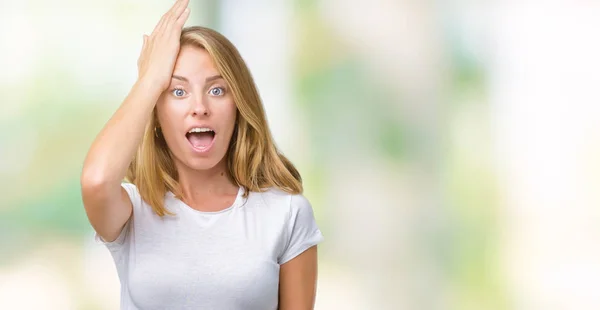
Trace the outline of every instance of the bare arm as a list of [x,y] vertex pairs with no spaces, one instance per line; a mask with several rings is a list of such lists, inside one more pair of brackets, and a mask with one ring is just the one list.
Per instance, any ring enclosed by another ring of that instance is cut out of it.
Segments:
[[126,192],[120,185],[143,137],[145,126],[149,121],[158,98],[168,86],[179,49],[179,37],[184,23],[189,15],[188,0],[177,0],[171,9],[163,16],[150,36],[144,38],[144,45],[138,62],[139,78],[124,101],[94,140],[85,159],[80,180],[83,202],[89,221],[98,234],[106,241],[114,241],[132,213],[132,204]]
[[127,194],[120,184],[125,176],[128,167],[141,141],[145,125],[148,121],[155,103],[158,97],[157,90],[139,81],[132,89],[130,93],[118,109],[106,124],[94,141],[85,159],[81,179],[81,184],[83,203],[90,223],[102,238],[108,241],[116,239],[123,226],[130,217],[132,210],[132,205]]
[[316,293],[317,269],[317,246],[315,245],[288,262],[282,265],[280,269],[279,310],[310,310],[314,308],[315,297]]

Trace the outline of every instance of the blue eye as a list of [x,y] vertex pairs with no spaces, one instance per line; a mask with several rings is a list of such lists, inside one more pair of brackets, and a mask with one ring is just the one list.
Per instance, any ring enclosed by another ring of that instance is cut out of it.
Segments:
[[177,97],[181,97],[185,95],[185,91],[183,89],[177,88],[173,90],[172,89],[172,94]]
[[222,96],[224,93],[224,89],[221,87],[215,87],[210,90],[210,94],[216,96]]

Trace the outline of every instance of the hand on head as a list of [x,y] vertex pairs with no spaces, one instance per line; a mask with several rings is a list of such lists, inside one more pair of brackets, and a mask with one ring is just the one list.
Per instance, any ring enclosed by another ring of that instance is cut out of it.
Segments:
[[156,85],[162,91],[166,89],[169,85],[175,64],[180,48],[180,37],[183,26],[189,16],[190,10],[188,7],[189,0],[177,0],[173,6],[165,13],[157,24],[150,36],[144,35],[144,40],[142,50],[138,60],[138,79],[146,79],[150,81],[152,85]]

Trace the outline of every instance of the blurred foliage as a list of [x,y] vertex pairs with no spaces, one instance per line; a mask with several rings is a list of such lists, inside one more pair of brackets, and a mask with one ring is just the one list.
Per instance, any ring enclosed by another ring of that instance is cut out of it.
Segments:
[[[497,196],[494,172],[489,161],[480,165],[472,161],[473,157],[490,155],[475,149],[464,150],[456,142],[454,123],[456,115],[467,111],[474,117],[465,121],[474,122],[477,127],[470,128],[475,136],[487,138],[489,120],[486,109],[478,107],[486,104],[486,77],[483,65],[458,37],[458,33],[447,32],[446,49],[448,53],[450,75],[446,89],[449,106],[444,106],[444,119],[448,121],[440,127],[439,135],[444,137],[442,151],[439,155],[442,169],[440,174],[446,199],[443,213],[451,217],[444,220],[443,234],[423,238],[423,242],[432,244],[433,257],[437,257],[447,276],[446,283],[453,283],[448,288],[456,298],[448,305],[448,309],[506,309],[505,298],[497,271],[498,242],[497,237]],[[296,1],[301,32],[296,66],[297,78],[296,95],[299,103],[307,113],[314,163],[335,162],[337,156],[358,151],[373,150],[376,157],[396,164],[415,160],[419,134],[424,129],[412,127],[420,124],[406,122],[391,111],[387,102],[403,103],[392,91],[368,76],[360,58],[327,28],[326,24],[319,16],[314,1]],[[489,146],[486,139],[475,141],[474,145],[485,148]],[[326,179],[325,172],[317,170],[318,176],[311,179]]]

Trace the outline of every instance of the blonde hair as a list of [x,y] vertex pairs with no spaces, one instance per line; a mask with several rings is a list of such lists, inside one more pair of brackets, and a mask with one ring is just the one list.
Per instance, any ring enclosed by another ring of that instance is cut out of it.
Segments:
[[[244,188],[244,196],[247,197],[249,191],[259,192],[271,187],[275,187],[291,194],[303,193],[301,175],[291,162],[277,150],[268,126],[263,106],[252,76],[238,51],[230,41],[219,33],[209,28],[195,26],[182,29],[180,46],[190,45],[205,49],[212,58],[219,72],[228,84],[237,108],[237,120],[226,156],[229,175],[234,183]],[[158,124],[155,107],[150,121],[147,125],[141,143],[127,171],[126,180],[136,185],[143,200],[151,206],[158,216],[174,215],[164,207],[164,195],[170,190],[176,197],[181,198],[182,194],[178,181],[178,174],[173,161],[171,153],[162,134],[157,134],[155,129]]]

